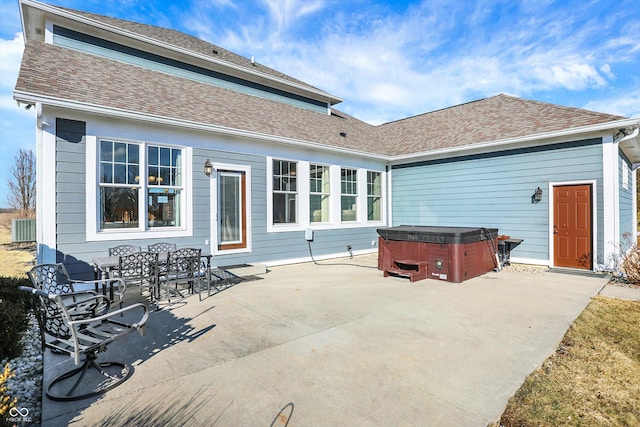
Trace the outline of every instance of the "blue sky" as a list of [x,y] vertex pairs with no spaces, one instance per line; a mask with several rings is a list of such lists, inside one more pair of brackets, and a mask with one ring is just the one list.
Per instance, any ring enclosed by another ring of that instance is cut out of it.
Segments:
[[[583,108],[631,117],[640,117],[640,10],[636,0],[525,0],[427,1],[261,0],[249,1],[215,0],[181,0],[170,2],[162,0],[58,0],[53,4],[179,30],[206,40],[283,72],[345,99],[337,108],[374,125],[502,93],[563,105]],[[17,0],[0,0],[0,202],[0,206],[6,206],[9,171],[19,148],[35,149],[35,121],[33,112],[18,108],[11,96],[17,75],[23,43]]]

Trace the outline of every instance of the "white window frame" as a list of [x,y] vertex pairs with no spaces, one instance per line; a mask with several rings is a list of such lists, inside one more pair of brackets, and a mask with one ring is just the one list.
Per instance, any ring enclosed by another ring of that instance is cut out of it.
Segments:
[[[386,203],[387,197],[386,193],[388,172],[378,169],[366,168],[350,165],[338,165],[320,161],[311,161],[291,159],[281,156],[276,157],[266,156],[266,189],[267,193],[266,202],[266,224],[267,232],[281,232],[300,231],[308,229],[318,230],[339,229],[345,229],[377,226],[385,224],[387,214]],[[298,222],[294,224],[273,224],[273,160],[283,160],[296,162],[298,166]],[[310,164],[328,166],[330,171],[330,222],[310,222]],[[353,221],[341,222],[341,168],[357,170],[357,218]],[[367,194],[367,171],[380,172],[382,183],[382,205],[381,220],[375,220],[369,221],[366,214],[367,210],[367,197],[361,197]]]
[[[362,191],[362,171],[354,167],[347,167],[343,166],[340,170],[340,188],[339,197],[340,215],[339,219],[341,223],[345,224],[358,223],[362,215],[361,197]],[[355,194],[342,192],[342,170],[351,171],[355,172]],[[355,197],[355,203],[351,206],[355,205],[355,218],[352,220],[343,220],[342,217],[343,212],[342,205],[342,197]],[[365,176],[365,186],[366,184],[366,174]]]
[[[379,171],[370,170],[366,170],[365,173],[366,187],[365,191],[366,197],[366,210],[364,214],[367,222],[380,222],[384,216],[384,204],[383,206],[384,199],[383,188],[384,190],[383,179],[383,173]],[[375,174],[379,174],[380,186],[380,195],[369,195],[369,173]],[[369,200],[373,198],[378,198],[380,201],[380,219],[369,219]]]
[[[190,147],[170,144],[163,144],[150,141],[140,141],[121,138],[103,137],[98,137],[94,135],[87,135],[86,140],[86,234],[86,241],[101,241],[187,237],[192,235],[193,231],[192,226],[193,221],[192,204],[192,151]],[[183,155],[183,175],[181,205],[181,215],[184,220],[182,225],[178,227],[147,227],[147,193],[148,187],[142,178],[139,196],[139,227],[134,229],[100,229],[100,172],[99,144],[102,139],[107,140],[141,145],[140,176],[146,179],[147,171],[147,149],[149,145],[174,148],[181,148]]]
[[[332,187],[333,179],[331,171],[331,165],[323,163],[317,162],[309,162],[309,174],[308,178],[309,188],[308,195],[309,199],[307,202],[309,206],[309,209],[311,209],[310,203],[312,195],[318,196],[328,196],[329,200],[328,213],[327,213],[329,217],[328,221],[316,221],[318,222],[311,221],[311,216],[312,212],[309,213],[307,217],[310,224],[316,226],[316,225],[331,224],[333,219],[332,210],[333,202],[333,198]],[[327,193],[322,191],[320,192],[311,192],[311,165],[318,166],[328,169],[329,179],[329,192]]]

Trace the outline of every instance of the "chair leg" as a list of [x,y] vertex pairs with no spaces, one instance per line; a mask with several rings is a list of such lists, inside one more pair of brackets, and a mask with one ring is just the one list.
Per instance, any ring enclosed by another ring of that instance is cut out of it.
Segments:
[[[52,381],[47,388],[46,395],[49,399],[57,401],[68,401],[84,399],[99,395],[119,385],[130,377],[133,372],[132,368],[125,364],[118,362],[107,362],[101,363],[96,360],[97,354],[89,353],[81,366],[61,375]],[[90,377],[98,377],[96,380]]]

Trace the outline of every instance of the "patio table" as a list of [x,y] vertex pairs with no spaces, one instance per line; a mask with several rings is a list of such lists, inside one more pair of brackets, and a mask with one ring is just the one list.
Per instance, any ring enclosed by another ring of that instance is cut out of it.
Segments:
[[[119,256],[105,256],[103,257],[97,257],[92,259],[96,273],[96,275],[103,279],[108,279],[110,276],[112,271],[117,270],[119,266]],[[212,254],[208,252],[201,252],[201,258],[206,259],[206,278],[208,289],[210,289],[211,281],[211,260]],[[168,258],[168,252],[160,252],[158,255],[158,261],[161,263],[166,263]]]

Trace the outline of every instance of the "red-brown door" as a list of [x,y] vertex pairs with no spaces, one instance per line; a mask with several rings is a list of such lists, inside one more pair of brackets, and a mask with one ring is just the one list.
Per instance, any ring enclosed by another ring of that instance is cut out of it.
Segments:
[[592,269],[592,202],[591,185],[554,186],[554,266],[561,267],[588,269]]

